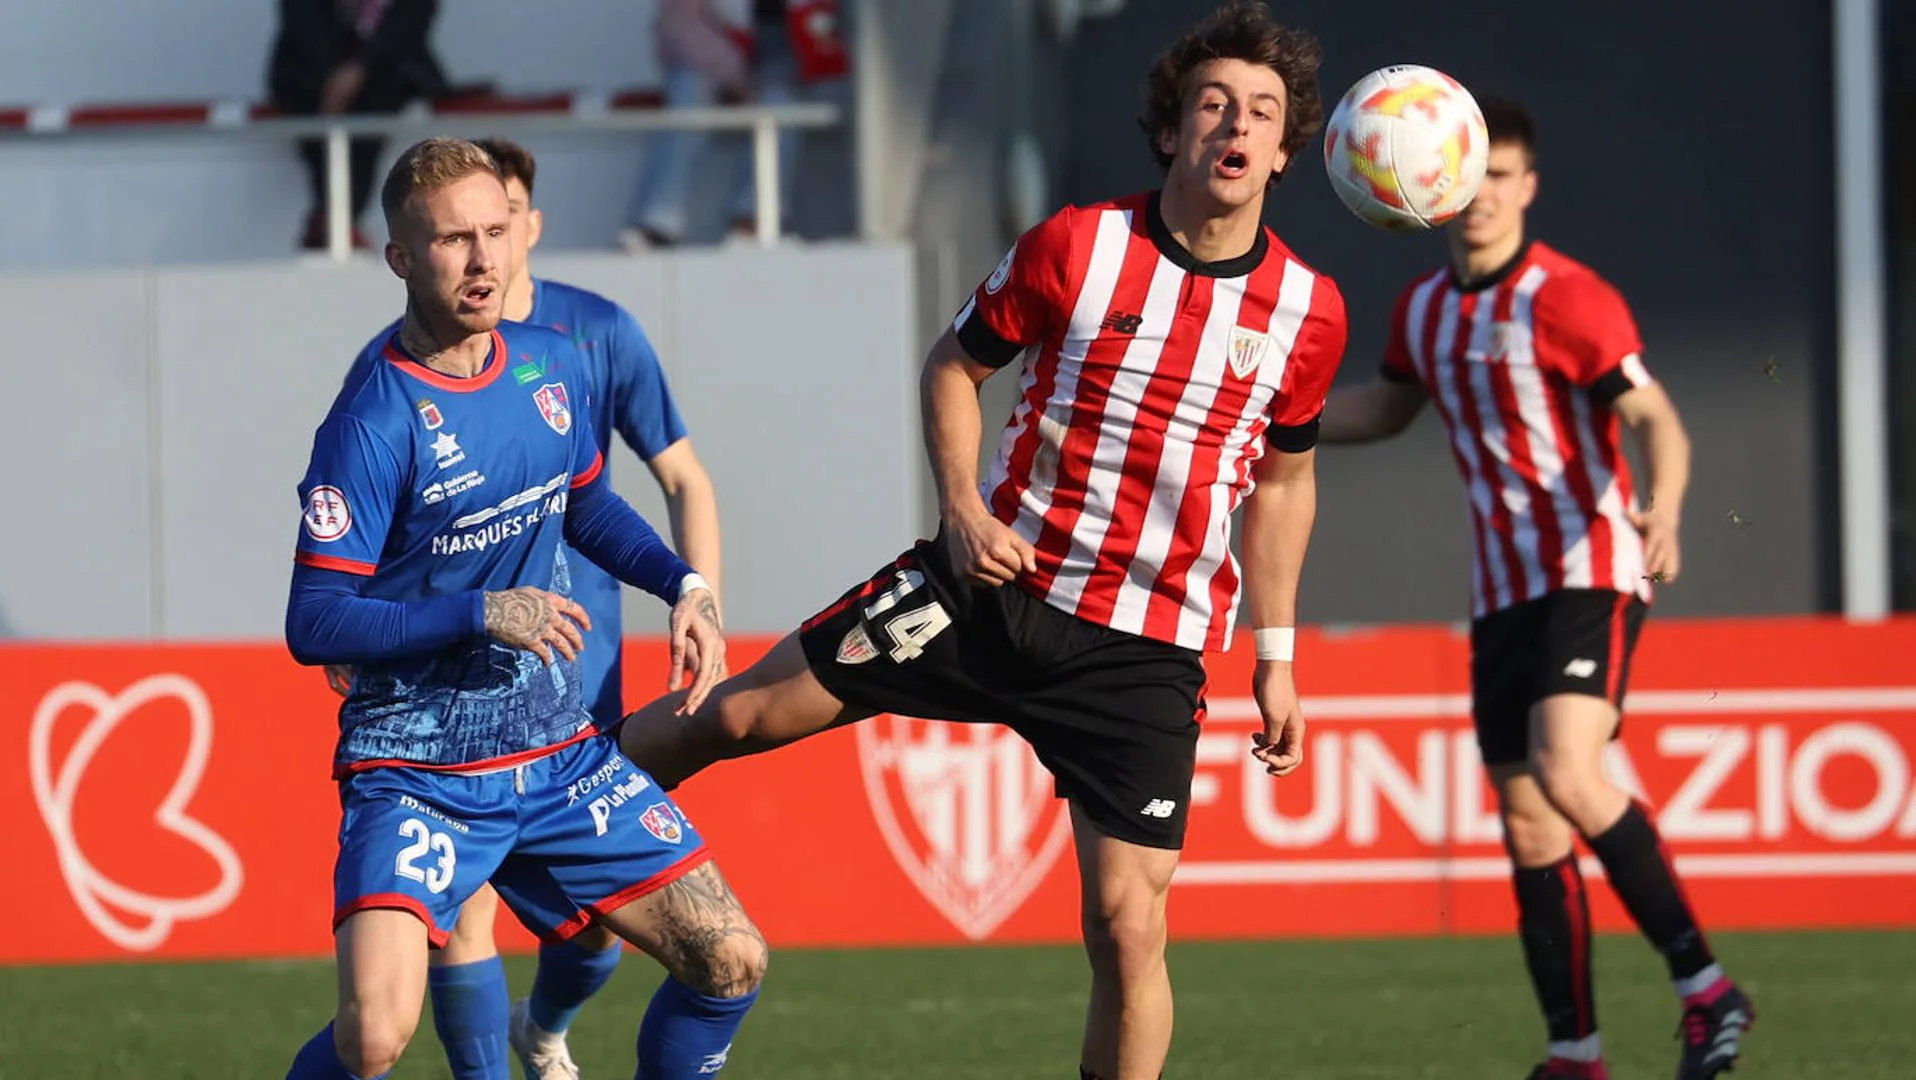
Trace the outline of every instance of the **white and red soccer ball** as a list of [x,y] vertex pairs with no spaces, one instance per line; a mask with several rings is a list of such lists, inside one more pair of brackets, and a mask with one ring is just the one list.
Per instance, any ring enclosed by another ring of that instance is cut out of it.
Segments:
[[1339,100],[1327,124],[1324,139],[1325,162],[1331,185],[1343,204],[1361,220],[1384,229],[1407,231],[1430,229],[1451,219],[1471,201],[1485,176],[1489,136],[1478,104],[1459,82],[1434,68],[1396,64],[1365,75]]

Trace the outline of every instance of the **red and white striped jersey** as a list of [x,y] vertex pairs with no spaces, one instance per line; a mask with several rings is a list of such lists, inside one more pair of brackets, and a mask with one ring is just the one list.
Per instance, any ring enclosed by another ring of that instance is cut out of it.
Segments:
[[1102,625],[1195,650],[1227,648],[1239,599],[1237,564],[1230,547],[1230,515],[1253,489],[1252,468],[1267,446],[1299,454],[1316,443],[1319,417],[1344,349],[1347,329],[1343,299],[1332,281],[1298,261],[1268,229],[1261,229],[1251,252],[1226,262],[1201,263],[1170,236],[1151,193],[1112,202],[1064,209],[1022,236],[953,321],[958,341],[979,362],[1002,366],[1028,348],[1020,395],[981,493],[993,513],[1035,546],[1037,570],[1018,583],[1056,607]]
[[1561,588],[1599,588],[1651,598],[1640,537],[1627,516],[1638,505],[1611,401],[1652,381],[1640,358],[1642,343],[1630,311],[1617,291],[1587,267],[1533,241],[1503,270],[1465,289],[1444,269],[1413,282],[1396,304],[1384,364],[1385,377],[1418,383],[1429,393],[1448,429],[1454,456],[1466,487],[1475,540],[1472,613],[1478,617]]

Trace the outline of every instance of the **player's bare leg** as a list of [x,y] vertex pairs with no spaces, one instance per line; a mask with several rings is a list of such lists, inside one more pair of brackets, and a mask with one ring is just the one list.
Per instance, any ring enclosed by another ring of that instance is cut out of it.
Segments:
[[352,914],[338,928],[335,935],[338,978],[338,1005],[332,1029],[333,1043],[341,1063],[354,1075],[372,1077],[391,1072],[416,1030],[426,989],[428,941],[426,925],[411,912],[372,908]]
[[445,945],[431,953],[429,964],[434,967],[451,967],[486,961],[498,955],[494,932],[499,897],[489,884],[481,887],[461,908],[459,917]]
[[620,750],[668,791],[717,761],[761,753],[871,714],[848,707],[823,687],[812,673],[796,633],[786,636],[755,664],[719,684],[694,716],[678,715],[684,693],[670,694],[628,715],[620,728]]
[[1081,1059],[1082,1070],[1102,1080],[1154,1080],[1160,1075],[1170,1044],[1173,1022],[1173,997],[1166,959],[1168,893],[1179,855],[1178,851],[1140,846],[1103,835],[1074,802],[1071,811],[1081,882],[1081,918],[1085,946],[1093,973]]
[[714,863],[706,862],[678,879],[601,917],[603,924],[659,962],[669,974],[651,1000],[639,1032],[639,1080],[673,1080],[718,1072],[725,1062],[734,1033],[755,1000],[769,963],[769,947]]

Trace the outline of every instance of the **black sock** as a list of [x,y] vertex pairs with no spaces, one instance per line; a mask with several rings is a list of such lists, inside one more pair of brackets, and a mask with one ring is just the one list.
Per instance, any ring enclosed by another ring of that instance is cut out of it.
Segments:
[[1601,835],[1585,838],[1603,866],[1616,894],[1648,940],[1664,955],[1673,979],[1682,980],[1698,974],[1715,961],[1670,864],[1655,826],[1641,806],[1633,802],[1622,817]]
[[1582,875],[1574,854],[1558,862],[1536,868],[1516,867],[1512,874],[1519,911],[1519,932],[1527,964],[1552,1043],[1578,1041],[1596,1033],[1596,1023],[1592,988],[1590,916]]

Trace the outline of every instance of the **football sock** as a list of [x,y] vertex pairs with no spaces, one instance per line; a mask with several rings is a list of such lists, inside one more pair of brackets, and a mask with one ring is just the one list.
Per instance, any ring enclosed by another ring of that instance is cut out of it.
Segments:
[[381,1080],[389,1074],[382,1073],[375,1077],[361,1077],[349,1071],[339,1057],[334,1042],[334,1025],[330,1023],[300,1049],[287,1074],[286,1080]]
[[527,1007],[530,1021],[543,1031],[556,1035],[567,1030],[586,1001],[603,987],[615,972],[621,958],[621,945],[605,949],[585,948],[569,942],[544,943],[540,948],[537,972]]
[[507,1035],[510,1005],[507,981],[501,959],[495,955],[485,961],[429,968],[429,988],[433,1009],[434,1025],[446,1054],[453,1080],[510,1080],[510,1060]]
[[1633,802],[1616,823],[1599,835],[1587,838],[1590,848],[1602,864],[1617,896],[1645,936],[1665,957],[1671,977],[1680,984],[1704,973],[1715,961],[1669,863],[1656,828],[1642,806]]
[[740,997],[720,998],[700,994],[674,978],[667,977],[655,993],[640,1026],[637,1047],[639,1064],[635,1080],[675,1080],[686,1077],[716,1074],[723,1067],[734,1036],[758,995],[756,990]]
[[1591,963],[1591,934],[1586,888],[1574,852],[1560,861],[1541,867],[1514,867],[1513,880],[1519,913],[1519,932],[1525,958],[1546,1023],[1552,1056],[1573,1060],[1595,1060],[1601,1057],[1597,1041]]

